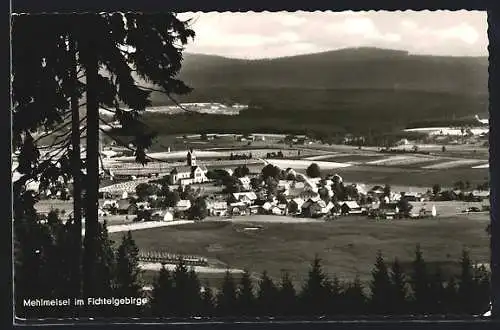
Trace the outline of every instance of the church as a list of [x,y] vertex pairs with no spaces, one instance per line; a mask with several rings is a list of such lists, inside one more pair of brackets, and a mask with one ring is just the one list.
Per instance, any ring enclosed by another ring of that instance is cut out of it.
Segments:
[[187,166],[175,167],[170,173],[170,183],[174,185],[179,185],[184,186],[189,185],[195,183],[202,183],[208,181],[207,176],[206,178],[207,169],[205,166],[197,164],[196,156],[193,149],[189,149],[187,156]]

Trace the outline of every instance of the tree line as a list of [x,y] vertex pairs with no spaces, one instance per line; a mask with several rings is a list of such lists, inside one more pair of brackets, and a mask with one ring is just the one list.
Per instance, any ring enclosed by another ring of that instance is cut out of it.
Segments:
[[[288,273],[284,273],[280,281],[276,283],[264,270],[255,286],[252,282],[250,273],[246,270],[238,281],[227,271],[220,287],[214,290],[208,284],[201,290],[200,282],[193,271],[188,271],[182,261],[172,273],[162,267],[153,287],[150,312],[152,316],[185,316],[192,315],[215,316],[319,316],[388,315],[418,315],[441,314],[471,315],[484,313],[489,307],[489,274],[485,267],[474,267],[467,251],[463,251],[460,263],[461,270],[459,275],[446,278],[439,269],[432,272],[423,258],[421,250],[417,247],[410,272],[406,274],[397,258],[388,265],[379,251],[377,255],[370,282],[365,285],[358,276],[351,280],[343,281],[336,276],[330,277],[326,274],[318,256],[313,260],[307,277],[299,290],[295,288]],[[191,283],[192,289],[184,289],[180,303],[178,290],[187,282]]]

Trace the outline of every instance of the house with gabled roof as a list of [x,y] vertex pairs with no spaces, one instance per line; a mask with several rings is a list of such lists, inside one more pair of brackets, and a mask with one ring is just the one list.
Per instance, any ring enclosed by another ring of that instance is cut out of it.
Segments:
[[302,212],[302,216],[303,215],[307,217],[320,217],[327,214],[334,206],[331,202],[327,203],[324,201],[318,196],[317,197],[311,198],[304,202],[301,208]]
[[236,201],[243,202],[249,205],[251,205],[257,200],[257,196],[255,192],[241,192],[237,193],[233,193],[232,196]]
[[345,201],[340,204],[341,212],[342,214],[347,215],[357,215],[362,214],[362,209],[356,201]]

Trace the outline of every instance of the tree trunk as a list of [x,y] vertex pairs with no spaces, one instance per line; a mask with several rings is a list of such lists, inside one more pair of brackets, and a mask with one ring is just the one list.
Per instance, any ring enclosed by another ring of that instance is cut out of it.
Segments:
[[90,35],[88,42],[85,46],[86,50],[85,64],[87,92],[87,120],[86,161],[86,197],[85,220],[84,257],[83,263],[84,281],[83,283],[84,297],[94,296],[99,293],[94,291],[94,282],[93,277],[94,273],[95,263],[98,258],[97,254],[98,222],[98,196],[99,174],[99,120],[97,87],[98,81],[98,63],[92,38]]
[[75,237],[74,240],[75,247],[73,265],[73,293],[75,297],[79,297],[81,293],[81,265],[82,243],[82,199],[81,172],[80,137],[79,99],[76,92],[78,82],[77,71],[76,42],[73,37],[69,39],[71,58],[73,62],[71,69],[71,79],[73,86],[71,98],[72,124],[72,132],[71,136],[72,150],[72,159],[73,193],[73,213]]

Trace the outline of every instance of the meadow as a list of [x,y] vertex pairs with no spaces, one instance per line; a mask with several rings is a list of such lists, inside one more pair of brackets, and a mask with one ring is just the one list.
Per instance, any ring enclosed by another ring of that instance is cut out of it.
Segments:
[[[392,220],[376,221],[361,217],[348,217],[328,222],[319,221],[315,223],[259,223],[260,230],[243,230],[252,226],[251,218],[246,219],[250,222],[202,223],[159,228],[134,232],[133,236],[139,248],[145,250],[204,256],[217,262],[219,267],[229,267],[239,269],[247,269],[256,277],[266,269],[273,278],[278,279],[284,270],[291,273],[294,282],[298,284],[306,277],[311,260],[317,255],[322,258],[325,269],[329,274],[334,274],[344,279],[351,279],[358,274],[363,282],[369,280],[371,271],[377,250],[381,250],[389,263],[397,257],[406,268],[413,259],[416,244],[420,244],[426,260],[432,265],[438,265],[446,273],[457,271],[457,262],[464,247],[468,247],[473,261],[487,263],[489,258],[489,241],[485,228],[489,220],[489,215],[477,214],[468,216],[460,215],[449,217],[415,220]],[[217,275],[206,275],[216,281]],[[110,236],[116,240],[114,233]]]

